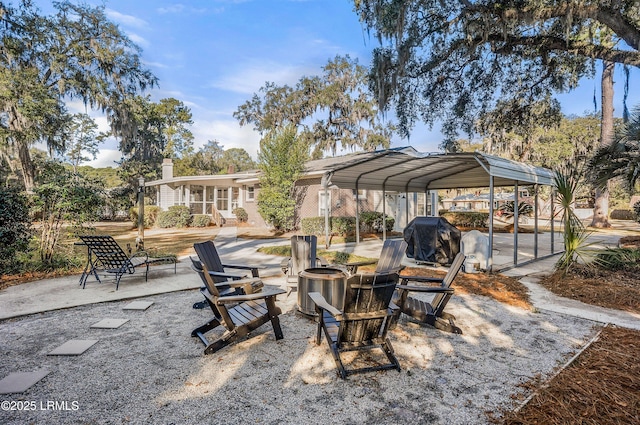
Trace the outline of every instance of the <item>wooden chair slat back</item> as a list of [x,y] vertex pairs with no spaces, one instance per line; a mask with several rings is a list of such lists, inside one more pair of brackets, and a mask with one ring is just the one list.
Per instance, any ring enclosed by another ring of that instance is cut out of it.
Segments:
[[208,291],[213,297],[213,301],[221,317],[220,322],[224,326],[229,330],[233,330],[236,326],[233,321],[225,304],[218,304],[217,299],[221,296],[212,278],[209,274],[207,269],[206,264],[202,263],[202,270],[201,272],[206,282],[206,286]]
[[[224,272],[224,268],[216,248],[212,240],[199,243],[194,243],[194,248],[201,262],[209,271],[220,272]],[[228,279],[221,277],[213,277],[213,281],[217,283],[226,281]]]
[[[454,259],[449,269],[442,282],[441,287],[445,288],[449,288],[452,284],[455,278],[461,269],[465,259],[465,255],[461,252],[459,252]],[[435,312],[441,313],[444,309],[448,301],[452,297],[448,294],[437,294],[431,302],[432,306]]]
[[[358,274],[350,277],[347,281],[347,286],[345,298],[344,313],[356,320],[343,320],[341,329],[340,342],[347,342],[351,343],[367,341],[378,337],[386,318],[366,318],[366,313],[386,311],[389,305],[399,278],[396,272],[387,274],[374,274],[370,275]],[[362,313],[362,318],[358,319],[358,313]]]
[[386,239],[383,245],[380,258],[377,264],[375,272],[378,273],[389,273],[398,272],[401,267],[401,263],[407,248],[407,243],[401,239]]

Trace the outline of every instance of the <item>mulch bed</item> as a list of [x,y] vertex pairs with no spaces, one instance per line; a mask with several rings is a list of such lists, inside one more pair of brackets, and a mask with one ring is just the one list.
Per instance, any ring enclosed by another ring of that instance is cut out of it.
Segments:
[[555,294],[564,297],[578,300],[588,304],[627,311],[640,314],[640,272],[636,269],[613,271],[584,266],[576,267],[565,275],[561,272],[557,272],[550,276],[544,277],[540,283],[546,288]]
[[505,412],[501,422],[510,425],[549,424],[578,425],[640,424],[640,364],[637,360],[640,356],[640,331],[611,327],[606,327],[600,335],[599,339],[592,343],[583,353],[542,388],[519,411]]

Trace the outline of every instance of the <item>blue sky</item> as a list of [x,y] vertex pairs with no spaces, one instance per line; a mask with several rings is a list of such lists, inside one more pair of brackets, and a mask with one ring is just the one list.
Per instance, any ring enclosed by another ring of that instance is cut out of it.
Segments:
[[[241,127],[231,114],[268,81],[278,84],[295,84],[303,75],[318,75],[325,64],[337,55],[350,55],[364,65],[368,65],[377,40],[361,25],[353,9],[353,0],[186,0],[181,3],[159,0],[112,0],[104,2],[108,17],[120,26],[127,35],[143,49],[142,58],[144,63],[159,79],[159,87],[149,92],[155,102],[170,96],[180,100],[192,110],[194,124],[192,128],[197,148],[214,139],[226,148],[244,148],[255,159],[260,136],[249,127]],[[576,91],[559,96],[565,114],[580,114],[593,111],[593,93],[596,88],[599,103],[599,81],[583,80]],[[431,131],[420,124],[413,132],[410,142],[399,138],[393,140],[392,146],[411,145],[423,152],[436,151],[443,138],[437,129]],[[95,166],[115,166],[113,161],[121,158],[114,141],[108,141],[101,148],[98,159],[87,164]],[[631,75],[629,106],[640,104],[640,71],[634,70]],[[622,73],[618,71],[615,101],[616,117],[622,114]],[[35,0],[36,4],[46,13],[51,11],[51,1]],[[106,118],[92,112],[102,131],[107,129]],[[74,111],[85,111],[80,103],[68,105]],[[87,4],[103,4],[91,0]]]

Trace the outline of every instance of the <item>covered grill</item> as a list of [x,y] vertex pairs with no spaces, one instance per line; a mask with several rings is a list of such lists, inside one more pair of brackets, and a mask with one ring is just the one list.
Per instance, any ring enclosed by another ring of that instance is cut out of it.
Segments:
[[451,263],[456,255],[460,250],[461,232],[454,226],[445,219],[441,217],[415,217],[407,226],[404,230],[404,239],[408,245],[406,253],[408,258],[413,258],[418,262],[438,263],[443,265]]

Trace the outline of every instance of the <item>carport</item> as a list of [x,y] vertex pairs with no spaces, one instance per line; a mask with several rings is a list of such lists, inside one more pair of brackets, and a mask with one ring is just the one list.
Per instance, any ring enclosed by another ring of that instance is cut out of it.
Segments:
[[[489,270],[493,264],[494,192],[495,187],[514,187],[514,205],[518,205],[518,185],[534,185],[534,248],[533,261],[550,256],[538,257],[538,194],[540,185],[554,186],[553,173],[547,169],[517,162],[479,152],[469,153],[438,154],[422,153],[410,147],[404,147],[352,155],[339,162],[325,167],[321,185],[326,192],[332,186],[345,189],[364,190],[378,190],[384,192],[413,193],[427,193],[432,190],[447,189],[489,187]],[[525,264],[518,262],[518,208],[514,208],[514,251],[513,266]],[[551,219],[551,255],[555,255],[553,219]],[[359,228],[359,210],[356,214],[356,243],[360,241]],[[327,241],[329,229],[329,211],[325,210]],[[551,216],[553,218],[553,193],[552,189]],[[409,208],[404,209],[408,220]],[[386,229],[382,235],[386,239]],[[383,201],[383,215],[385,206]]]

